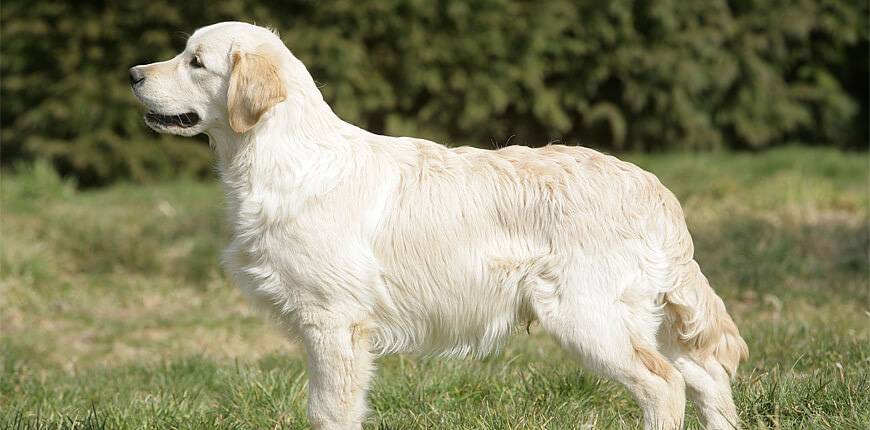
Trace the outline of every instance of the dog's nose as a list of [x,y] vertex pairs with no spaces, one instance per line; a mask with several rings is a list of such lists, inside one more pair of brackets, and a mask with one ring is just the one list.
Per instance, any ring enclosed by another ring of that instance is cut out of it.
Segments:
[[140,70],[138,66],[129,69],[129,77],[131,86],[134,87],[141,83],[145,78],[144,73]]

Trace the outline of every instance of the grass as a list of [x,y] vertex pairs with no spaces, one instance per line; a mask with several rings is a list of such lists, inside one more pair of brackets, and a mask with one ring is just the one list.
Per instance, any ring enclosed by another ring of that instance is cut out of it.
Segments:
[[[83,192],[58,177],[42,162],[2,176],[2,280],[0,284],[0,428],[305,428],[306,377],[303,355],[250,310],[218,267],[219,251],[228,239],[222,220],[222,196],[216,184],[189,182],[149,185],[122,185]],[[682,200],[703,270],[726,301],[752,351],[735,384],[736,401],[746,428],[870,428],[870,311],[867,155],[816,149],[787,148],[754,156],[747,154],[661,155],[627,157],[658,175]],[[481,361],[448,361],[399,356],[380,360],[380,372],[370,397],[373,412],[365,427],[375,429],[440,428],[629,428],[637,426],[641,414],[622,388],[582,370],[533,326],[531,334],[516,335],[502,353]],[[694,412],[689,410],[688,428],[698,427]]]

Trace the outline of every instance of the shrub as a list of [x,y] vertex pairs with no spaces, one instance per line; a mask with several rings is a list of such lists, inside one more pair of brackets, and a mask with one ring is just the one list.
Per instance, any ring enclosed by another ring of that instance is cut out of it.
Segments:
[[252,1],[173,2],[161,0],[70,2],[9,0],[0,9],[2,45],[2,131],[4,163],[23,158],[48,157],[65,174],[75,175],[84,186],[125,178],[141,180],[184,174],[203,175],[210,169],[206,141],[157,136],[141,123],[142,109],[129,91],[126,72],[129,66],[171,57],[183,47],[186,31],[218,21],[236,19],[274,26],[294,53],[308,65],[328,101],[342,117],[377,132],[422,135],[448,142],[495,146],[511,143],[538,145],[557,140],[619,150],[709,149],[714,148],[758,149],[792,141],[841,147],[867,148],[868,4],[845,0],[720,0],[697,2],[615,0],[611,2],[546,0],[532,2],[503,0],[426,2],[417,0],[256,2]]

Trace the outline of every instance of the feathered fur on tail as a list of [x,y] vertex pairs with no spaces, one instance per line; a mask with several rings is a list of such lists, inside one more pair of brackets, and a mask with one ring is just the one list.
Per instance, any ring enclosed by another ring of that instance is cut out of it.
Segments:
[[705,363],[711,357],[718,361],[732,379],[736,374],[738,365],[748,357],[748,347],[740,335],[737,327],[727,312],[724,304],[711,287],[707,279],[701,272],[697,263],[693,260],[685,266],[678,286],[665,295],[665,311],[666,319],[682,347],[700,363]]

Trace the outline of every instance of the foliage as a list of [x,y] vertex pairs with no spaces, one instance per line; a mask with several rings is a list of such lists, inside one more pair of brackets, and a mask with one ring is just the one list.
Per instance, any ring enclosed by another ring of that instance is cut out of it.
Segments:
[[511,0],[452,1],[388,0],[361,2],[355,0],[270,2],[231,0],[177,2],[153,0],[70,2],[9,0],[2,7],[2,134],[4,162],[44,156],[85,185],[126,178],[139,180],[181,174],[200,175],[208,171],[208,152],[204,141],[157,136],[141,123],[141,108],[128,89],[126,71],[129,66],[169,58],[182,48],[187,33],[200,26],[223,20],[246,20],[277,28],[292,51],[308,65],[329,102],[343,118],[378,132],[422,135],[448,142],[492,146],[514,143],[540,145],[555,140],[621,150],[764,148],[792,141],[866,149],[868,138],[868,2],[844,0],[717,0],[702,2],[616,0],[612,2],[549,0],[531,2]]

